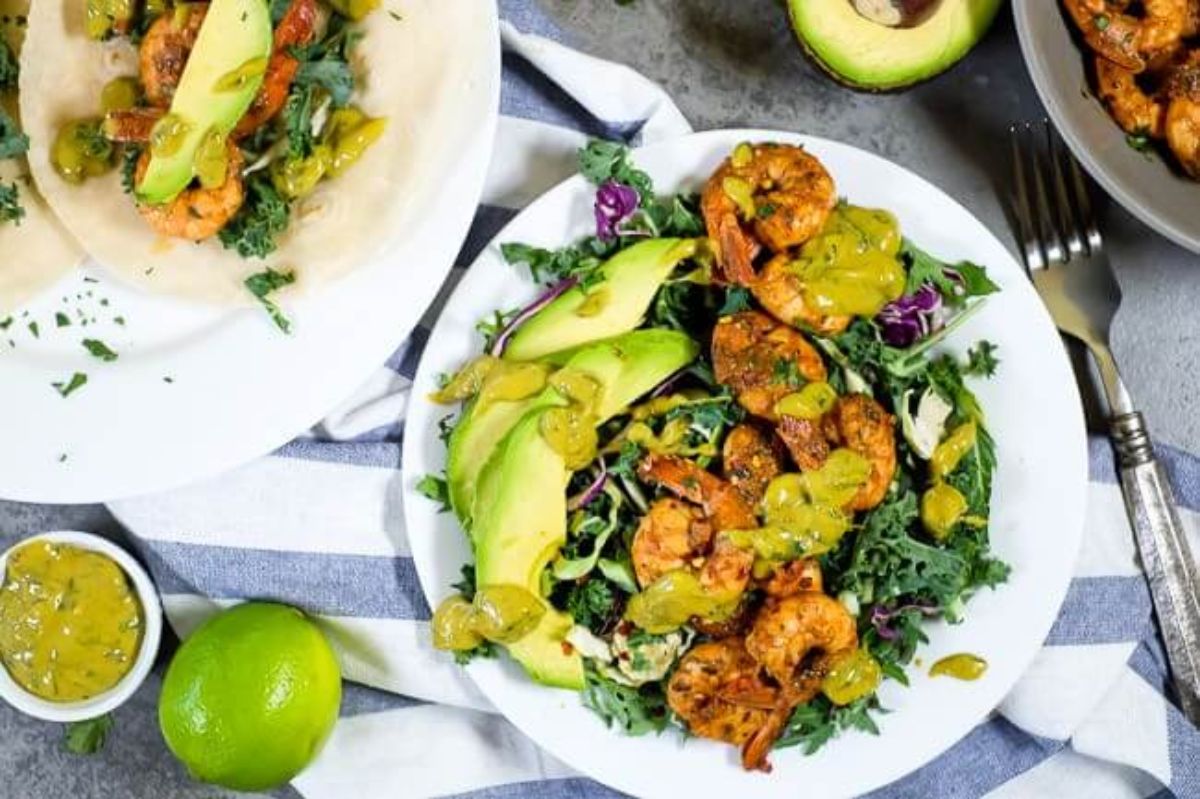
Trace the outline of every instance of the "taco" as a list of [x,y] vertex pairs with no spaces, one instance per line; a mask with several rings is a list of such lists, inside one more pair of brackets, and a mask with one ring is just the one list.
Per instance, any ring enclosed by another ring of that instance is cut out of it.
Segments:
[[30,16],[21,74],[21,106],[32,141],[29,158],[35,179],[53,208],[93,257],[123,280],[150,290],[208,302],[253,303],[247,282],[271,269],[309,287],[337,277],[380,254],[400,234],[423,193],[437,184],[430,165],[444,163],[444,132],[459,112],[454,96],[469,72],[457,56],[464,43],[486,49],[485,15],[473,0],[375,0],[39,0]]
[[22,46],[29,4],[28,0],[0,0],[0,321],[81,263],[83,254],[32,186],[25,154],[30,140],[22,130],[17,110],[18,56]]

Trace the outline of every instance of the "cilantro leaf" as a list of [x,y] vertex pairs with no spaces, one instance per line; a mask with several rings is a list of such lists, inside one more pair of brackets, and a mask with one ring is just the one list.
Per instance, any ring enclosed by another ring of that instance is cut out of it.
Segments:
[[291,270],[285,271],[279,271],[269,268],[263,272],[257,273],[246,278],[243,285],[259,300],[279,329],[286,333],[290,333],[291,325],[289,321],[275,302],[269,296],[276,291],[295,282],[295,272]]
[[95,339],[83,339],[81,343],[84,348],[94,357],[105,362],[111,362],[118,359],[118,354],[109,347],[102,341]]
[[64,746],[70,753],[85,755],[95,754],[103,749],[108,735],[112,728],[113,722],[111,715],[107,714],[95,718],[67,724],[64,730]]
[[224,248],[236,250],[243,258],[264,258],[277,248],[276,238],[287,229],[290,217],[290,208],[273,186],[269,178],[260,173],[254,173],[246,180],[246,199],[242,207],[229,223],[218,234]]

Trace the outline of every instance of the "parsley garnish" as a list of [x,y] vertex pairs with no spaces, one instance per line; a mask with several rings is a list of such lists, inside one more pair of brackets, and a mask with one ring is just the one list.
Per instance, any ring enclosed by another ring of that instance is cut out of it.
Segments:
[[88,379],[86,373],[77,372],[72,375],[68,382],[54,382],[50,385],[64,398],[69,396],[87,383]]
[[263,272],[257,273],[246,278],[244,284],[247,288],[261,303],[277,326],[285,333],[291,333],[291,323],[278,306],[270,297],[272,293],[295,282],[295,272],[291,270],[287,271],[279,271],[269,268]]
[[[94,754],[103,749],[108,735],[113,725],[113,721],[109,713],[96,718],[67,724],[64,731],[63,745],[70,753],[87,755]],[[59,461],[65,460],[65,455]]]
[[91,356],[105,362],[111,362],[117,360],[118,354],[109,347],[102,341],[95,339],[84,339],[81,343]]
[[963,369],[963,374],[987,377],[993,376],[1000,361],[994,355],[998,347],[988,340],[980,340],[977,345],[968,351],[968,363]]

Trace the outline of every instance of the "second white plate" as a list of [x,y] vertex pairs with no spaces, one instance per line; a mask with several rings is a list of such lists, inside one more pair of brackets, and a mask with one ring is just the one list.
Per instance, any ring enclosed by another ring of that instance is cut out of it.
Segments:
[[[973,683],[929,678],[923,668],[910,669],[911,687],[888,681],[879,695],[889,713],[879,718],[880,736],[846,733],[809,758],[796,749],[774,752],[772,775],[742,772],[734,748],[699,739],[682,741],[674,734],[629,739],[605,727],[572,693],[537,686],[508,659],[473,662],[468,673],[499,710],[539,745],[572,766],[616,788],[638,796],[795,797],[801,785],[823,796],[857,795],[891,782],[936,757],[983,720],[1025,671],[1050,630],[1069,584],[1082,533],[1087,473],[1085,434],[1076,384],[1058,335],[1026,278],[1009,253],[977,219],[942,191],[901,167],[855,148],[825,140],[759,129],[703,133],[636,151],[635,162],[652,176],[660,193],[694,189],[740,141],[781,141],[802,144],[823,161],[837,182],[839,193],[855,203],[889,209],[898,215],[904,233],[924,248],[950,261],[967,259],[985,265],[1003,290],[949,344],[958,353],[982,337],[999,345],[999,376],[976,386],[997,443],[998,465],[993,498],[992,539],[996,554],[1013,566],[1011,580],[994,591],[984,590],[970,602],[962,625],[929,625],[930,642],[919,651],[925,664],[956,651],[978,653],[991,664],[983,678]],[[481,256],[453,295],[430,339],[416,381],[403,452],[407,529],[413,557],[431,606],[446,596],[471,552],[454,519],[414,491],[422,474],[440,472],[446,462],[435,424],[446,410],[427,401],[438,374],[453,371],[479,351],[475,323],[495,310],[521,306],[538,293],[526,272],[507,265],[494,245]],[[497,239],[555,248],[591,232],[594,189],[577,177],[555,188],[524,211]]]

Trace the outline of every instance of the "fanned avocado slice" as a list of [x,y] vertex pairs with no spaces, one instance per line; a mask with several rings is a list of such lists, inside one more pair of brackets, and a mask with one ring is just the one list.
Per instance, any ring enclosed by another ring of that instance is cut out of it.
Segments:
[[[161,143],[151,145],[152,156],[145,174],[135,189],[138,200],[151,204],[161,204],[174,199],[196,177],[196,155],[207,139],[216,139],[223,149],[225,138],[246,112],[261,87],[272,48],[273,31],[267,0],[212,0],[174,96],[168,113],[155,128]],[[186,13],[186,6],[179,6],[176,13]]]

